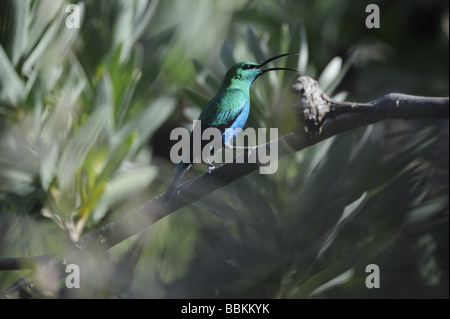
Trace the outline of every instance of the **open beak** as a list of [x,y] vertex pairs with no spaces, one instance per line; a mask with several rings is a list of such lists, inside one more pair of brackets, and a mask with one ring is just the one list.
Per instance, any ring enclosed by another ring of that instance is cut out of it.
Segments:
[[277,67],[271,68],[260,69],[263,66],[274,60],[285,56],[294,55],[299,55],[296,53],[287,53],[285,54],[281,54],[267,59],[261,62],[256,68],[259,68],[262,72],[263,73],[268,72],[266,71],[281,70],[289,70],[299,72],[301,71],[296,69],[290,68],[281,68]]

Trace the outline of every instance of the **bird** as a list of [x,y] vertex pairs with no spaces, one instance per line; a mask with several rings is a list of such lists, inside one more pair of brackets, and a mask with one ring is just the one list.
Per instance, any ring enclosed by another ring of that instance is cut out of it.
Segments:
[[[196,125],[201,125],[201,132],[208,128],[218,128],[222,134],[222,145],[226,147],[231,147],[230,143],[243,128],[248,118],[250,110],[250,88],[253,82],[261,75],[269,71],[280,70],[287,70],[299,72],[297,69],[280,67],[262,68],[265,65],[274,60],[285,56],[294,55],[299,55],[296,53],[284,53],[269,58],[259,63],[251,62],[240,62],[231,67],[227,72],[217,93],[206,105],[201,112]],[[190,139],[190,159],[185,161],[181,160],[174,168],[174,176],[171,183],[166,192],[167,199],[171,197],[179,182],[187,171],[188,171],[199,158],[193,158],[192,146],[193,142],[191,132]],[[208,142],[202,141],[202,148]]]

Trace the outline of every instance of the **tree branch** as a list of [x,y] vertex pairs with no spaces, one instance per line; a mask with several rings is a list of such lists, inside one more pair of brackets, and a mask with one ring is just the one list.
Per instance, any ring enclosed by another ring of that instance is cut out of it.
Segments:
[[449,97],[425,97],[394,93],[388,94],[376,100],[366,103],[342,102],[334,101],[321,91],[316,81],[306,76],[301,76],[292,87],[292,91],[300,95],[300,103],[294,107],[298,121],[305,124],[305,131],[312,131],[316,133],[320,130],[327,119],[335,119],[340,116],[339,120],[327,124],[332,125],[341,125],[348,126],[348,129],[374,123],[387,119],[440,119],[449,118]]
[[13,298],[24,297],[37,293],[37,282],[42,282],[49,286],[64,276],[65,265],[72,263],[77,264],[87,252],[105,251],[153,224],[162,218],[222,187],[256,170],[261,166],[257,154],[278,146],[278,159],[291,154],[340,133],[362,126],[374,123],[386,119],[444,119],[449,117],[449,98],[423,97],[399,94],[390,94],[368,103],[341,103],[332,100],[322,92],[315,81],[307,77],[300,77],[293,87],[293,91],[300,96],[300,103],[292,107],[299,121],[299,126],[291,133],[276,140],[260,146],[249,154],[244,155],[247,161],[242,163],[238,160],[234,163],[226,163],[216,168],[210,173],[205,173],[186,182],[179,186],[169,200],[165,192],[113,222],[84,237],[64,251],[53,258],[44,266],[18,281],[2,292],[3,298]]

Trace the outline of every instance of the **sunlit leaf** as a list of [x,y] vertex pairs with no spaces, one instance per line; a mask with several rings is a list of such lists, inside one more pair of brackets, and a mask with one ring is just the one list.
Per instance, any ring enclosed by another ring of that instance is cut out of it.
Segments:
[[334,57],[325,68],[322,72],[318,80],[319,85],[324,92],[327,92],[327,90],[336,79],[338,76],[341,70],[342,64],[342,58],[338,57]]
[[[59,21],[54,21],[45,32],[42,37],[28,57],[25,61],[22,68],[22,74],[29,75],[39,60],[47,51],[49,46],[54,42],[58,32],[61,26]],[[30,33],[30,38],[32,35]]]
[[40,167],[40,171],[41,183],[44,190],[48,190],[48,188],[52,180],[56,173],[57,162],[59,153],[58,152],[59,148],[57,144],[51,146],[49,151],[45,153]]
[[25,0],[23,1],[6,1],[13,3],[15,8],[13,16],[14,18],[13,28],[13,32],[11,35],[11,39],[13,43],[11,50],[12,63],[15,67],[24,53],[24,49],[28,41],[28,32],[29,14],[30,0]]
[[160,125],[164,122],[174,109],[175,105],[175,101],[172,97],[163,96],[154,101],[140,112],[140,114],[129,120],[112,136],[111,145],[114,147],[120,143],[125,139],[133,132],[137,133],[135,141],[139,144],[147,140]]
[[334,80],[329,87],[325,90],[327,94],[332,94],[336,88],[341,82],[348,71],[355,61],[357,56],[356,52],[353,52],[344,64],[339,74]]
[[303,73],[305,73],[307,69],[309,52],[307,36],[303,23],[300,26],[300,36],[301,34],[300,43],[300,49],[298,61],[298,69]]
[[184,107],[183,109],[183,113],[186,118],[191,122],[198,119],[199,116],[201,111],[198,107]]
[[311,292],[309,296],[313,297],[314,296],[322,293],[336,286],[343,284],[347,282],[352,278],[354,273],[354,269],[350,269],[339,275],[327,282],[318,287]]
[[332,96],[333,100],[340,102],[344,102],[347,98],[349,94],[349,92],[345,91],[343,91],[338,93]]
[[133,143],[133,138],[135,137],[131,133],[125,140],[108,154],[108,159],[102,171],[95,182],[99,184],[107,181],[110,177],[112,177],[115,172],[120,166],[125,159]]
[[281,26],[281,28],[280,47],[279,52],[282,53],[288,52],[291,40],[291,35],[289,25],[286,23]]
[[260,42],[257,37],[253,28],[249,27],[247,29],[247,35],[249,43],[249,47],[255,58],[259,61],[261,61],[267,58],[264,53]]
[[[54,20],[56,15],[62,12],[62,8],[63,2],[58,2],[56,3],[52,0],[44,0],[42,1],[35,1],[31,7],[30,13],[29,26],[29,34],[28,38],[29,40],[27,43],[26,50],[29,54],[32,48],[39,47],[42,49],[48,45],[49,35],[48,31],[45,31],[52,22],[53,19],[53,25],[51,33],[55,31],[54,29],[59,23]],[[41,38],[44,33],[47,34],[46,39]],[[62,21],[62,15],[59,20]],[[41,44],[41,41],[44,41],[44,44]]]

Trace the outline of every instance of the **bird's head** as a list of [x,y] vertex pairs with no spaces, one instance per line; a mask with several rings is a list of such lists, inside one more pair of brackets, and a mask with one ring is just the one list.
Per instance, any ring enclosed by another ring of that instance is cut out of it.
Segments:
[[260,63],[248,62],[242,62],[235,65],[229,69],[225,77],[225,82],[230,82],[226,84],[228,85],[232,83],[239,85],[246,85],[250,86],[256,78],[264,73],[269,71],[280,70],[289,70],[299,72],[299,70],[291,68],[281,68],[276,67],[272,68],[261,68],[265,65],[274,60],[285,56],[292,55],[298,55],[294,53],[287,53],[278,55],[265,60]]

